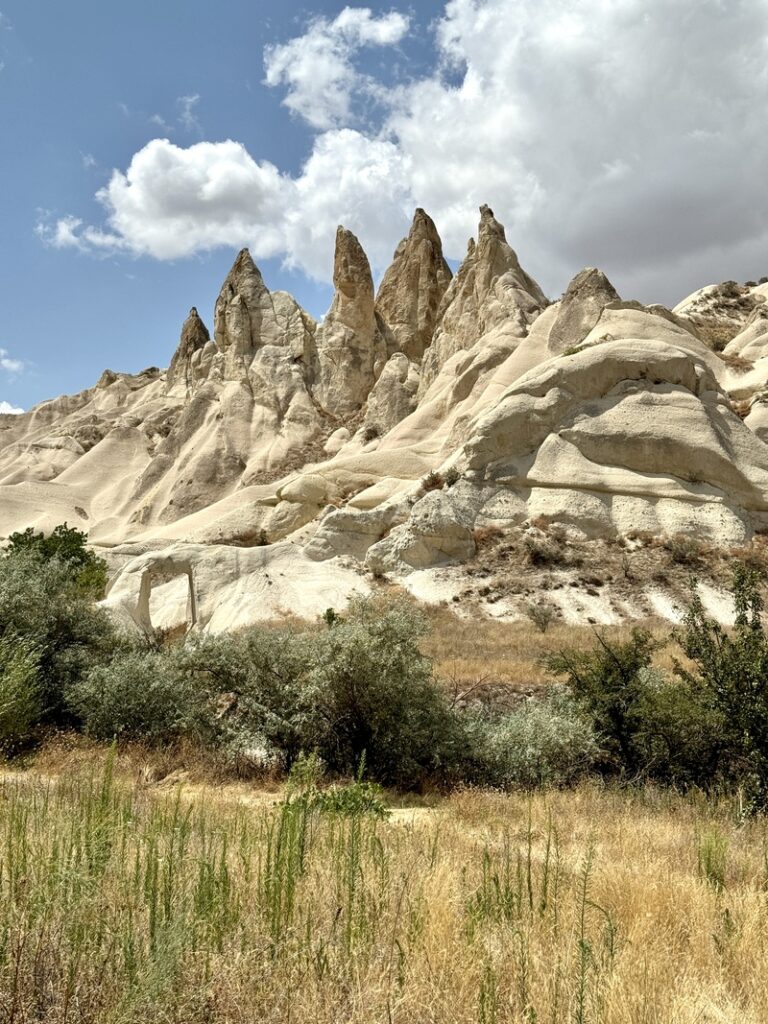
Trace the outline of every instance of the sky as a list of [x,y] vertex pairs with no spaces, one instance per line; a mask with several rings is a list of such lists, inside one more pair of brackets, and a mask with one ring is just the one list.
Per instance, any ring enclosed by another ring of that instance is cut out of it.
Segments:
[[0,0],[0,412],[27,408],[46,398],[92,386],[104,368],[131,372],[169,362],[189,307],[195,304],[210,328],[215,297],[239,248],[248,244],[270,288],[290,290],[316,318],[330,305],[334,233],[339,222],[357,233],[379,278],[418,205],[432,214],[454,267],[463,256],[483,202],[490,203],[524,266],[554,299],[583,266],[600,266],[624,297],[672,305],[698,286],[727,279],[754,280],[768,273],[768,0],[441,0],[363,5],[293,0],[139,0],[117,5],[99,0]]

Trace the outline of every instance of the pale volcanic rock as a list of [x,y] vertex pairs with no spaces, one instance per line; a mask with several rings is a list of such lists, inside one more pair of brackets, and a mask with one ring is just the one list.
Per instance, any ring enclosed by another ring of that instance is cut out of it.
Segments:
[[316,331],[317,367],[313,391],[320,406],[336,419],[352,415],[364,404],[386,358],[385,343],[377,324],[374,306],[374,291],[370,265],[361,245],[353,233],[340,226],[337,231],[333,275],[335,292],[330,309]]
[[183,325],[179,343],[169,366],[167,376],[169,388],[176,384],[182,384],[186,388],[190,387],[194,378],[192,367],[193,361],[196,356],[199,363],[199,353],[210,341],[210,335],[196,308],[192,307],[188,316]]
[[396,352],[386,363],[378,379],[369,393],[366,414],[366,424],[373,436],[381,436],[415,410],[420,377],[418,365],[401,352]]
[[754,361],[765,358],[768,354],[768,302],[763,302],[756,305],[743,328],[724,349],[724,355],[729,356],[738,356],[746,360]]
[[556,319],[548,334],[548,349],[554,354],[561,354],[565,349],[579,345],[597,323],[606,305],[611,302],[619,300],[619,295],[604,274],[596,268],[585,268],[570,283],[560,302]]
[[[155,625],[152,612],[163,614],[164,627],[186,623],[212,634],[275,618],[289,608],[297,615],[315,619],[328,607],[343,608],[353,593],[366,594],[370,589],[359,575],[335,562],[318,563],[308,558],[300,548],[288,543],[246,549],[217,545],[200,545],[179,543],[159,551],[150,551],[127,561],[110,591],[105,606],[126,623],[150,633]],[[151,600],[153,588],[180,576],[189,581],[179,594],[176,589],[172,596],[175,608],[155,609]]]
[[[366,571],[426,581],[438,573],[445,594],[474,554],[476,530],[489,526],[527,530],[538,516],[580,538],[610,538],[636,529],[658,534],[688,533],[722,544],[740,544],[768,526],[768,286],[720,285],[700,290],[673,310],[622,300],[603,273],[590,267],[576,275],[559,301],[551,304],[520,265],[492,211],[483,206],[478,240],[452,281],[433,222],[419,209],[375,300],[370,265],[357,238],[341,227],[336,238],[333,303],[320,326],[288,294],[270,291],[246,249],[238,255],[216,301],[213,339],[192,309],[167,374],[153,366],[135,375],[106,370],[94,388],[46,402],[21,415],[0,417],[0,538],[29,526],[49,531],[63,521],[82,526],[116,573],[107,606],[141,627],[182,624],[193,592],[196,630],[237,628],[286,608],[311,615],[344,602]],[[562,610],[568,621],[587,613],[581,605]]]
[[751,288],[731,280],[717,285],[709,285],[692,293],[674,307],[674,313],[691,321],[701,338],[714,348],[720,350],[735,338],[745,327],[756,305],[766,301],[759,287]]
[[313,352],[312,340],[315,328],[314,320],[285,292],[270,293],[247,248],[243,249],[238,255],[221,289],[214,311],[214,336],[217,347],[224,357],[227,377],[237,376],[233,371],[240,359],[247,369],[258,350],[269,344],[288,350],[290,356],[311,363]]
[[526,335],[531,324],[548,304],[548,300],[538,285],[521,267],[516,254],[507,242],[503,226],[496,219],[488,206],[482,206],[477,245],[470,239],[467,255],[444,297],[438,313],[438,324],[433,341],[425,355],[422,372],[421,393],[425,391],[436,377],[442,365],[456,352],[470,348],[484,335],[503,322],[509,332],[520,338]]
[[432,340],[440,304],[452,278],[451,270],[443,256],[441,239],[431,218],[420,207],[415,213],[409,235],[400,242],[394,254],[392,263],[383,277],[376,298],[376,310],[386,326],[387,347],[390,354],[396,351],[404,353],[409,359],[419,363]]

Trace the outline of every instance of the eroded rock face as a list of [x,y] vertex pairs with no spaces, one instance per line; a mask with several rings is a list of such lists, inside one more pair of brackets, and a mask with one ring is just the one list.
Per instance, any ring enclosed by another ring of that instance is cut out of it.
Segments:
[[477,245],[471,239],[466,258],[445,294],[438,315],[438,325],[432,342],[425,356],[422,371],[421,393],[425,392],[445,362],[457,352],[470,348],[484,335],[503,322],[507,323],[511,331],[521,338],[526,335],[531,324],[548,304],[548,300],[538,285],[521,267],[516,254],[507,242],[504,229],[488,206],[482,206]]
[[194,379],[193,362],[203,349],[210,341],[210,336],[207,328],[200,317],[196,308],[192,307],[189,314],[182,327],[180,341],[169,367],[167,376],[169,388],[177,384],[182,384],[186,387],[190,387]]
[[420,377],[418,365],[407,357],[403,352],[397,352],[386,363],[378,379],[369,393],[366,414],[366,424],[370,437],[382,436],[415,410]]
[[288,351],[292,357],[311,362],[313,351],[314,320],[286,293],[269,291],[248,250],[243,248],[236,259],[221,289],[214,311],[214,335],[216,344],[224,359],[223,377],[227,378],[236,377],[239,368],[248,368],[256,352],[266,345],[274,345]]
[[[126,544],[152,557],[121,569],[109,606],[146,627],[148,595],[159,575],[181,572],[196,603],[188,615],[183,606],[185,583],[159,582],[151,599],[203,629],[235,628],[258,618],[274,596],[295,601],[310,588],[309,611],[339,603],[322,592],[326,583],[345,592],[365,572],[411,574],[472,560],[477,530],[489,526],[524,528],[539,516],[586,537],[612,537],[632,530],[695,534],[722,544],[740,544],[768,525],[768,301],[768,286],[723,285],[696,293],[674,311],[621,300],[604,274],[590,267],[575,277],[560,300],[552,305],[522,268],[492,212],[484,206],[477,240],[452,282],[431,220],[418,210],[375,299],[370,267],[358,239],[341,227],[336,238],[333,303],[321,327],[285,292],[270,292],[246,249],[238,255],[216,302],[213,341],[196,311],[191,310],[167,374],[154,367],[133,375],[106,370],[94,388],[40,405],[22,416],[0,417],[0,537],[29,526],[48,531],[64,520],[81,525],[104,551]],[[711,325],[733,338],[724,354],[712,350]]]
[[727,281],[717,285],[710,285],[700,289],[688,296],[673,309],[675,313],[688,319],[694,326],[698,334],[708,345],[716,350],[721,350],[745,328],[754,309],[766,299],[760,288],[741,285],[734,281]]
[[375,317],[373,281],[369,262],[358,240],[352,232],[340,226],[337,230],[333,278],[335,293],[330,309],[316,333],[317,365],[313,393],[320,406],[333,417],[340,418],[353,415],[365,402],[386,358],[386,347]]
[[608,303],[618,301],[620,297],[606,276],[597,268],[586,268],[571,281],[560,303],[556,319],[550,330],[548,342],[550,351],[554,354],[560,354],[568,348],[578,346],[597,323],[603,310]]
[[386,326],[386,333],[388,353],[403,352],[411,361],[420,362],[432,339],[441,302],[452,279],[452,273],[443,255],[441,241],[434,222],[420,207],[415,213],[409,234],[397,247],[391,265],[383,277],[376,299],[376,310]]

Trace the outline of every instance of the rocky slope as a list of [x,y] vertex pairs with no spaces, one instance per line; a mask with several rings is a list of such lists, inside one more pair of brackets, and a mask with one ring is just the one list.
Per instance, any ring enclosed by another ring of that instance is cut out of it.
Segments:
[[212,337],[193,307],[167,372],[152,367],[135,376],[106,370],[92,389],[43,403],[22,416],[0,416],[0,537],[31,525],[46,530],[65,520],[86,530],[115,570],[108,603],[142,626],[186,616],[200,628],[227,629],[287,609],[312,614],[389,574],[420,594],[445,585],[474,559],[482,531],[531,533],[545,526],[565,530],[573,543],[610,543],[633,533],[670,537],[686,533],[722,546],[745,545],[768,527],[768,284],[708,286],[670,310],[622,300],[603,273],[591,267],[578,273],[559,300],[551,303],[521,265],[491,209],[482,207],[478,235],[453,278],[433,221],[420,209],[375,294],[371,270],[359,239],[341,226],[337,232],[331,307],[320,325],[285,292],[270,292],[246,249],[238,255],[215,305]]

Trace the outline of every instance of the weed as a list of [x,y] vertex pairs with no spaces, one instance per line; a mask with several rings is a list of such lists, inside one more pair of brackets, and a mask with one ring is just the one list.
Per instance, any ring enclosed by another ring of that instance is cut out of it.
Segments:
[[486,525],[488,526],[477,527],[473,532],[473,536],[477,550],[490,546],[504,536],[503,530],[495,525]]
[[436,471],[430,471],[421,481],[421,489],[425,492],[442,489],[444,486],[446,481],[442,474]]
[[727,859],[729,843],[727,838],[718,828],[712,828],[697,836],[697,860],[699,875],[719,893],[725,888]]
[[524,538],[523,543],[527,558],[531,565],[539,567],[552,567],[567,564],[568,559],[566,554],[559,544],[547,538],[542,538],[528,535]]
[[556,608],[547,602],[541,601],[535,604],[528,604],[525,609],[526,615],[540,633],[545,633],[551,624],[555,621],[557,614]]

